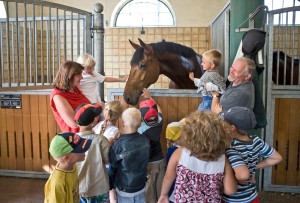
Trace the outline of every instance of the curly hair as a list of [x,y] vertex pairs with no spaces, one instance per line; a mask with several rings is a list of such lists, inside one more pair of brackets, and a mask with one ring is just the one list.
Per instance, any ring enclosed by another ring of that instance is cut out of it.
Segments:
[[212,112],[208,111],[199,111],[191,113],[186,119],[186,122],[183,126],[182,134],[178,141],[178,145],[186,148],[191,151],[191,156],[194,156],[201,160],[208,161],[216,161],[219,157],[225,153],[226,148],[228,148],[231,142],[232,138],[227,123],[220,119],[218,115]]
[[73,83],[73,80],[76,75],[81,75],[84,68],[82,65],[76,62],[70,61],[65,61],[60,67],[57,73],[53,83],[54,87],[65,91],[69,91],[72,87]]

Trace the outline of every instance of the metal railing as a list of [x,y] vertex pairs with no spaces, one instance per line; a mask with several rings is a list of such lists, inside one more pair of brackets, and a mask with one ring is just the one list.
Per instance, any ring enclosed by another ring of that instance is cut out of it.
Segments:
[[3,0],[6,12],[6,18],[0,18],[0,64],[1,68],[0,73],[0,87],[16,87],[41,86],[51,84],[60,65],[63,61],[76,59],[81,54],[87,52],[92,54],[92,40],[91,36],[92,14],[88,12],[67,6],[38,0]]

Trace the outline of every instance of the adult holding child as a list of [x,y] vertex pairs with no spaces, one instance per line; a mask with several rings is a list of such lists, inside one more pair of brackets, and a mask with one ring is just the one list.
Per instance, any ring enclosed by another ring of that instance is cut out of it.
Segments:
[[218,113],[223,112],[221,111],[226,111],[235,106],[239,106],[246,107],[252,110],[254,109],[255,99],[255,91],[254,86],[252,82],[252,79],[256,66],[255,62],[251,59],[245,57],[241,57],[236,60],[232,65],[230,69],[230,73],[228,76],[228,80],[231,82],[222,96],[220,96],[220,93],[216,91],[210,91],[216,89],[216,85],[212,83],[206,83],[206,89],[211,92],[213,96],[212,105],[212,111]]
[[54,117],[60,128],[64,132],[79,132],[79,127],[74,120],[74,111],[80,104],[85,103],[90,103],[87,97],[86,98],[78,88],[78,84],[82,78],[82,72],[84,67],[78,63],[71,61],[65,61],[61,66],[58,71],[53,83],[54,87],[50,95],[50,105],[53,111]]

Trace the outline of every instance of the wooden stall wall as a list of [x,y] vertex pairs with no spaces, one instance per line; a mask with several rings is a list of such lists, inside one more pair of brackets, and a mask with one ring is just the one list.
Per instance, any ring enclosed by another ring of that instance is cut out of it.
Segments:
[[51,139],[55,136],[59,129],[54,119],[52,111],[49,104],[49,95],[21,95],[22,105],[20,109],[10,109],[0,108],[0,170],[18,170],[25,171],[46,172],[50,172],[50,166],[56,163],[49,154],[48,150]]
[[281,185],[300,186],[300,123],[299,119],[300,111],[300,99],[292,98],[275,98],[275,112],[274,135],[273,145],[282,156],[283,160],[278,165],[273,167],[272,174],[272,184]]

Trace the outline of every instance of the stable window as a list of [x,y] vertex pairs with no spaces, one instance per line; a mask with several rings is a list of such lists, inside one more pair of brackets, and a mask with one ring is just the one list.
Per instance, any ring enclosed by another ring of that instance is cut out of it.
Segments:
[[175,24],[174,13],[170,5],[167,1],[163,0],[122,0],[116,7],[112,15],[112,20],[113,18],[112,25],[114,27],[144,27],[165,26],[174,26]]

